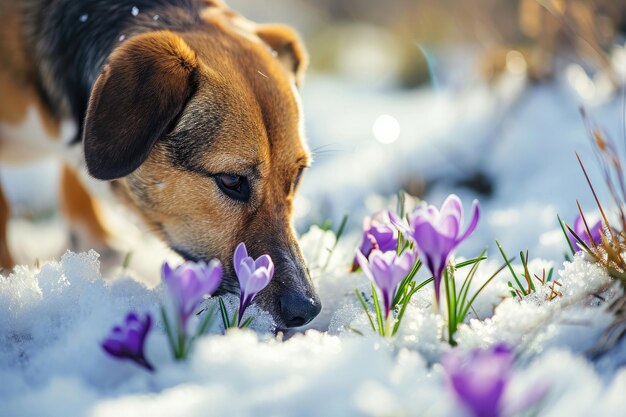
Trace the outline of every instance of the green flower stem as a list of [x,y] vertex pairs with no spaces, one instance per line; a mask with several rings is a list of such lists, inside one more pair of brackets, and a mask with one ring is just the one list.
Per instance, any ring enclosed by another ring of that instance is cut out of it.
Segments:
[[394,324],[396,320],[393,315],[391,312],[385,321],[384,330],[384,336],[386,337],[390,337],[395,333],[394,330]]

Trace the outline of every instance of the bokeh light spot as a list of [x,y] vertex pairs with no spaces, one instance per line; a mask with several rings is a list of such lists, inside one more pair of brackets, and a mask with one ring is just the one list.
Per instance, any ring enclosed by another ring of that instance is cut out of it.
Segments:
[[397,119],[391,115],[383,114],[378,117],[375,121],[372,128],[372,132],[375,138],[380,142],[384,144],[390,144],[394,142],[399,138],[400,132],[400,125]]

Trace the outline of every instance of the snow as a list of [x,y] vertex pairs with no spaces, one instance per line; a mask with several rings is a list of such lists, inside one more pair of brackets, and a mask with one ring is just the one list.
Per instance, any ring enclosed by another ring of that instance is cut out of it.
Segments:
[[[130,279],[119,279],[109,284],[100,278],[96,252],[78,255],[67,252],[60,261],[47,263],[38,271],[21,266],[0,284],[1,309],[0,380],[12,382],[0,385],[3,415],[81,415],[104,416],[144,415],[167,416],[220,415],[390,415],[408,415],[417,409],[433,415],[457,415],[458,410],[444,388],[445,382],[439,364],[430,366],[422,350],[440,351],[448,348],[434,337],[441,324],[436,316],[420,309],[417,300],[396,340],[389,342],[373,335],[357,336],[350,332],[336,334],[311,330],[282,341],[248,331],[231,331],[225,336],[211,336],[201,339],[188,363],[174,363],[169,357],[162,330],[153,331],[148,340],[147,353],[159,370],[154,376],[128,363],[111,360],[97,347],[106,329],[118,321],[129,308],[154,311],[161,296],[159,289],[150,289]],[[529,349],[534,357],[512,380],[512,392],[536,380],[548,384],[551,392],[542,404],[541,415],[587,415],[597,412],[599,403],[605,416],[621,415],[623,404],[620,394],[626,383],[626,369],[605,384],[588,361],[561,347],[551,346],[550,338],[541,338],[542,349]],[[460,340],[463,348],[480,339],[488,344],[496,326],[503,336],[524,334],[528,326],[509,320],[506,328],[506,315],[529,317],[530,322],[535,323],[534,317],[556,311],[555,303],[541,304],[525,299],[530,308],[516,308],[512,298],[498,306],[490,324],[492,332],[469,325]],[[586,293],[580,288],[597,289],[606,284],[606,276],[578,256],[574,263],[566,265],[560,276],[567,289],[566,275],[574,283],[559,302],[569,304]],[[606,324],[601,307],[586,306],[587,313],[566,317],[571,321],[596,318],[595,331]],[[570,347],[580,343],[580,334],[572,338],[547,328],[542,329]],[[349,312],[341,309],[334,314],[363,315],[359,310]]]
[[[624,292],[603,270],[578,253],[570,263],[562,260],[567,247],[556,220],[557,213],[570,222],[576,216],[576,199],[593,214],[594,205],[574,156],[576,150],[591,168],[594,161],[578,111],[579,94],[561,80],[538,86],[525,86],[518,75],[512,75],[492,90],[479,84],[470,88],[395,92],[365,89],[317,76],[310,77],[304,95],[311,149],[319,149],[316,164],[304,178],[296,209],[301,245],[324,306],[319,316],[302,331],[275,336],[273,318],[253,306],[253,331],[230,330],[223,336],[219,319],[198,343],[185,364],[172,361],[157,308],[166,298],[157,273],[161,260],[177,258],[151,239],[120,223],[130,241],[119,252],[134,251],[133,259],[125,268],[93,251],[79,253],[67,252],[57,261],[51,259],[66,245],[58,218],[33,224],[20,219],[10,222],[12,244],[22,265],[0,280],[0,403],[3,416],[49,415],[54,416],[183,416],[208,415],[265,416],[369,416],[408,415],[457,416],[465,414],[448,388],[439,360],[451,347],[442,340],[446,323],[432,308],[433,291],[429,285],[415,295],[395,339],[383,339],[373,334],[353,290],[370,291],[365,275],[347,273],[359,235],[362,216],[396,204],[392,193],[418,175],[431,183],[426,200],[439,205],[448,193],[457,192],[466,204],[479,197],[483,216],[477,232],[460,249],[456,261],[473,257],[488,244],[490,257],[479,267],[470,294],[503,264],[493,242],[498,239],[510,256],[529,248],[531,273],[539,275],[553,267],[561,295],[549,301],[550,284],[538,285],[537,292],[520,300],[511,297],[506,283],[511,274],[505,269],[483,292],[457,334],[458,348],[466,350],[505,341],[516,350],[516,369],[507,394],[507,403],[525,395],[533,385],[544,384],[550,389],[535,411],[537,416],[622,416],[626,405],[626,341],[595,361],[586,355],[614,319],[607,306]],[[98,346],[112,325],[119,323],[130,309],[153,314],[156,324],[147,341],[147,355],[158,371],[152,375],[128,362],[110,359]],[[620,100],[616,98],[586,104],[597,123],[620,138]],[[480,168],[495,180],[495,191],[490,198],[457,185],[457,180]],[[12,186],[11,199],[26,207],[22,172],[3,170],[3,181]],[[350,213],[349,232],[337,242],[334,233],[317,227],[329,212],[336,226],[344,212]],[[224,299],[231,315],[238,300],[232,295]],[[593,182],[602,185],[598,171],[590,168]],[[121,222],[119,213],[110,212],[112,223]],[[35,192],[35,206],[41,206],[41,194]],[[384,114],[386,122],[371,130]],[[207,300],[205,307],[215,306],[215,300]],[[521,271],[519,260],[514,262],[515,271]],[[330,153],[318,148],[329,144]],[[422,270],[417,279],[428,277]]]

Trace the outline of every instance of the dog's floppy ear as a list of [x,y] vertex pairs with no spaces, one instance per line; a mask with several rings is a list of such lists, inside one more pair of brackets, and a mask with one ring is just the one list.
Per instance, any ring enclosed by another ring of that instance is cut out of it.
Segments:
[[303,44],[298,35],[293,29],[287,26],[275,24],[269,24],[265,25],[258,25],[256,28],[256,34],[262,40],[277,54],[277,57],[283,66],[294,75],[296,83],[298,86],[302,83],[305,71],[308,64],[308,56]]
[[164,134],[182,110],[193,91],[194,74],[198,66],[196,55],[182,39],[172,32],[164,31],[138,35],[119,46],[111,55],[109,61],[93,86],[85,120],[83,141],[86,164],[89,172],[93,177],[104,180],[110,180],[130,174],[144,162],[158,138]]

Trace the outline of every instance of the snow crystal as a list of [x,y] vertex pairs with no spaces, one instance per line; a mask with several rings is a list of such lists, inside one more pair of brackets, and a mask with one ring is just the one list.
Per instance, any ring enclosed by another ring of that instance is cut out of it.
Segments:
[[87,21],[88,19],[88,14],[84,14],[80,16],[79,20],[83,23]]
[[135,6],[134,5],[131,9],[131,14],[134,16],[138,16],[139,12],[139,9]]

